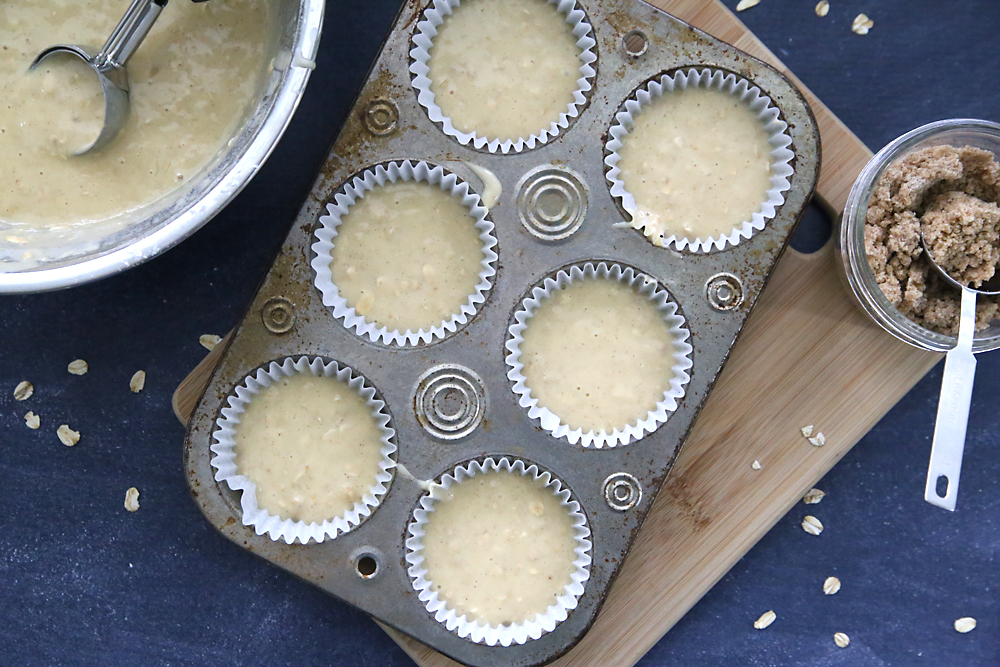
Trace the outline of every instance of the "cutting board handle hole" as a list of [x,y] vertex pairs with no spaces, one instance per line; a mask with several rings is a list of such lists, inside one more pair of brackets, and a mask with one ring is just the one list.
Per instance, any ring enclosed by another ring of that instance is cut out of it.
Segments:
[[812,254],[818,251],[826,245],[832,234],[832,221],[825,211],[813,200],[807,205],[800,222],[794,233],[790,242],[792,248],[803,254]]

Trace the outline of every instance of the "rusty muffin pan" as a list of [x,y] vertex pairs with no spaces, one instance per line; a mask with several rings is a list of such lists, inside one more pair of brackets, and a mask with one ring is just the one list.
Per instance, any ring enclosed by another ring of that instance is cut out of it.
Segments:
[[[593,87],[577,119],[553,139],[530,150],[504,154],[461,144],[432,122],[414,90],[410,50],[426,1],[406,1],[309,195],[270,270],[238,326],[188,426],[184,455],[189,485],[205,517],[229,540],[460,662],[469,665],[543,665],[568,651],[589,629],[685,439],[814,190],[821,162],[817,124],[801,93],[775,69],[640,1],[578,0],[596,39]],[[724,70],[749,80],[771,98],[786,123],[795,156],[784,203],[761,231],[726,250],[701,254],[656,247],[637,231],[621,224],[627,217],[609,189],[605,145],[616,114],[637,89],[666,72],[701,66]],[[311,266],[315,233],[330,201],[357,175],[376,165],[405,160],[441,165],[481,195],[484,185],[469,163],[492,171],[503,185],[500,200],[489,212],[498,258],[491,288],[473,317],[443,338],[408,346],[384,344],[348,329],[323,302]],[[486,457],[517,459],[550,472],[569,488],[587,520],[592,545],[589,578],[575,608],[553,630],[520,644],[491,646],[458,636],[435,618],[418,598],[405,558],[407,530],[425,490],[416,480],[437,480],[455,468]],[[520,406],[508,373],[508,330],[529,291],[564,268],[589,263],[618,264],[650,277],[678,305],[693,348],[686,391],[667,420],[654,431],[626,445],[601,449],[582,447],[552,436]],[[371,516],[353,529],[321,543],[285,544],[242,524],[239,495],[215,479],[210,447],[221,411],[244,378],[269,362],[303,355],[332,360],[364,377],[387,407],[399,464],[386,494]],[[530,193],[542,188],[564,199],[561,216],[539,216]]]

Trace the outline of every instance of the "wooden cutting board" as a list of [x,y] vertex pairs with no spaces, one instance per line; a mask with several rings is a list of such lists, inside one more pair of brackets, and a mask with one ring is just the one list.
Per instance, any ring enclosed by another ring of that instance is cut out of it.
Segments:
[[[574,649],[553,664],[562,667],[632,666],[941,358],[909,347],[878,328],[853,304],[838,277],[831,242],[818,252],[807,256],[790,249],[784,254],[653,507],[593,628]],[[652,4],[780,69],[797,83],[813,108],[822,134],[823,168],[816,195],[834,217],[840,214],[855,178],[872,154],[719,0],[653,0]],[[224,348],[222,344],[185,379],[174,395],[174,412],[186,424],[204,390]],[[452,667],[458,664],[401,633],[384,628],[421,667]],[[826,446],[816,447],[807,442],[798,429],[810,423],[826,435]],[[752,470],[753,460],[761,461],[762,470]]]

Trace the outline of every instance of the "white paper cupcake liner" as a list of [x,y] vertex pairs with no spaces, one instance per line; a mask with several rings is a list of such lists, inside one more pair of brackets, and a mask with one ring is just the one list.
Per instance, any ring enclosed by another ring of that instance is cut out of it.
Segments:
[[611,195],[620,199],[623,208],[631,218],[631,226],[645,233],[633,195],[628,192],[620,176],[618,151],[634,125],[634,118],[642,113],[643,107],[674,91],[694,87],[718,90],[737,97],[755,113],[768,134],[773,162],[769,188],[760,210],[729,233],[716,237],[688,239],[672,235],[664,237],[654,236],[648,238],[655,245],[702,253],[734,246],[763,229],[767,221],[775,216],[777,208],[785,202],[784,193],[790,189],[790,178],[794,172],[790,163],[795,156],[790,148],[792,141],[787,132],[787,123],[780,119],[780,111],[766,95],[749,81],[734,74],[720,70],[706,68],[682,70],[661,76],[638,90],[634,96],[626,101],[623,110],[616,114],[614,125],[610,128],[605,163],[610,169],[605,176],[611,185]]
[[[692,366],[691,355],[694,349],[688,342],[690,334],[676,304],[654,279],[629,267],[601,262],[571,266],[544,280],[542,284],[533,288],[514,316],[514,324],[509,327],[509,336],[506,346],[509,353],[505,359],[509,368],[507,376],[514,383],[513,390],[521,407],[527,410],[529,418],[536,420],[542,428],[556,438],[566,438],[571,444],[600,449],[626,445],[654,431],[667,420],[685,394],[685,388],[690,379],[687,372]],[[520,346],[534,310],[555,291],[563,288],[576,281],[602,279],[622,282],[654,303],[673,334],[674,354],[673,377],[667,390],[654,409],[636,423],[616,428],[610,433],[605,430],[584,432],[581,428],[572,429],[548,408],[540,406],[537,398],[533,397],[523,372]]]
[[[311,246],[316,255],[310,264],[315,272],[315,284],[321,293],[324,305],[331,308],[334,316],[359,335],[368,337],[374,342],[401,346],[427,344],[444,337],[466,323],[484,301],[496,271],[495,267],[498,257],[493,249],[498,242],[492,233],[495,225],[487,218],[488,210],[482,206],[479,195],[473,192],[468,184],[443,168],[420,161],[414,163],[408,160],[376,166],[353,178],[327,207],[328,213],[319,219],[320,225],[315,234],[317,241]],[[332,279],[331,262],[338,227],[353,205],[376,187],[398,181],[417,181],[439,186],[442,190],[456,198],[468,209],[483,244],[483,258],[478,283],[470,296],[450,318],[429,329],[407,330],[403,332],[369,321],[358,313],[340,294]]]
[[[576,606],[590,576],[591,554],[590,530],[580,504],[572,498],[569,490],[548,472],[543,472],[535,465],[503,457],[498,461],[488,457],[482,463],[474,461],[442,476],[441,481],[421,497],[408,528],[405,558],[413,587],[429,612],[450,631],[475,643],[507,647],[513,644],[523,644],[553,630]],[[540,481],[557,496],[573,520],[576,534],[575,560],[571,583],[567,585],[555,604],[533,619],[509,625],[494,626],[471,620],[464,614],[460,615],[431,589],[432,583],[426,579],[422,539],[425,535],[424,526],[433,512],[435,501],[453,485],[458,484],[478,474],[520,474]]]
[[454,138],[463,145],[471,145],[477,149],[485,149],[492,153],[520,152],[546,143],[568,128],[573,119],[578,117],[587,100],[587,94],[591,91],[596,73],[594,67],[597,57],[594,51],[596,44],[591,26],[584,12],[574,0],[549,0],[565,18],[566,22],[570,24],[580,50],[580,77],[577,81],[577,90],[573,92],[574,102],[567,104],[567,110],[547,128],[542,128],[528,137],[515,140],[483,137],[475,132],[466,133],[458,130],[435,102],[435,94],[430,90],[431,80],[428,76],[429,70],[430,50],[438,28],[463,0],[433,0],[418,24],[413,39],[410,70],[419,103],[425,108],[431,121],[441,127],[445,134]]
[[[384,410],[386,404],[375,396],[375,390],[360,376],[332,361],[302,356],[295,359],[287,358],[280,362],[274,360],[247,377],[229,398],[216,424],[211,451],[215,454],[210,463],[216,470],[215,478],[219,483],[223,481],[234,491],[241,491],[242,525],[253,527],[258,535],[268,534],[271,539],[293,544],[296,540],[305,545],[311,540],[319,543],[348,531],[361,524],[379,505],[393,477],[392,469],[396,466],[393,457],[398,447],[392,442],[395,432],[389,425],[389,416]],[[343,515],[325,521],[321,524],[296,521],[271,514],[257,504],[255,482],[240,473],[237,467],[234,436],[247,405],[264,388],[272,383],[299,373],[323,377],[332,377],[346,384],[366,401],[381,432],[381,460],[371,486],[360,502]]]

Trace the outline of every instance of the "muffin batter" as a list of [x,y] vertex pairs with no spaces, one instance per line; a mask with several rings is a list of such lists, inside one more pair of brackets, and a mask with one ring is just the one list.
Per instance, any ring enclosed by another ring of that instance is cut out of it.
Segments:
[[532,620],[558,601],[575,570],[575,531],[572,518],[552,491],[533,479],[515,472],[493,471],[474,476],[437,493],[433,512],[429,513],[423,538],[426,578],[441,598],[460,615],[495,627]]
[[476,290],[484,256],[482,242],[468,207],[436,185],[411,180],[377,186],[355,202],[337,229],[331,263],[332,279],[342,297],[365,319],[392,330],[428,330],[450,319]]
[[609,433],[646,417],[664,397],[674,376],[675,350],[672,332],[654,303],[620,282],[608,279],[586,279],[555,291],[534,310],[523,333],[521,361],[527,386],[540,406],[550,410],[572,429]]
[[767,132],[752,110],[733,95],[715,89],[690,88],[664,93],[662,97],[645,106],[635,118],[635,125],[622,140],[619,166],[625,190],[633,195],[637,210],[631,212],[633,225],[657,244],[671,235],[690,241],[716,239],[739,228],[760,210],[770,188],[772,161]]
[[256,498],[259,507],[283,518],[317,524],[339,517],[355,507],[376,482],[382,458],[382,434],[367,402],[346,384],[333,377],[321,377],[300,373],[271,384],[251,399],[234,433],[237,470],[256,484]]
[[573,102],[582,63],[571,26],[555,5],[544,0],[465,0],[444,20],[429,52],[428,73],[436,103],[459,131],[502,140],[527,138],[549,128]]
[[[29,75],[29,63],[45,48],[58,42],[101,47],[127,6],[119,0],[5,0],[0,6],[0,87],[5,91],[0,106],[0,258],[19,246],[53,244],[82,235],[81,227],[100,227],[102,235],[126,225],[134,216],[123,215],[153,202],[186,183],[212,160],[246,115],[263,82],[265,49],[269,37],[268,2],[257,0],[219,0],[198,4],[187,1],[171,3],[129,64],[131,111],[126,125],[114,143],[98,153],[72,158],[72,153],[96,139],[105,111],[96,75],[80,60],[68,57],[50,58]],[[114,224],[98,224],[120,216]]]

